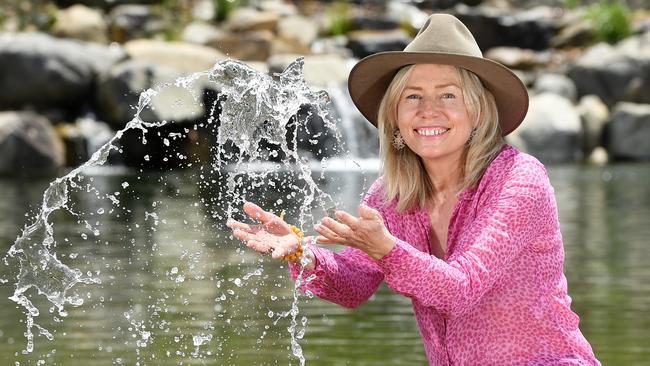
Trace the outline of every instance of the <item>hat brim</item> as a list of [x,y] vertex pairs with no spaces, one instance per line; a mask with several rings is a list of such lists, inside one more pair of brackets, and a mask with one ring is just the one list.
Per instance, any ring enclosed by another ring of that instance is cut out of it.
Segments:
[[503,136],[507,135],[519,126],[527,113],[529,101],[527,90],[523,83],[511,70],[497,62],[483,58],[457,54],[444,53],[422,52],[388,51],[371,55],[358,62],[351,71],[348,80],[348,86],[353,102],[368,121],[377,127],[377,113],[381,100],[393,78],[399,69],[405,66],[415,64],[444,64],[460,67],[473,72],[481,79],[484,85],[494,95],[499,115],[499,122]]

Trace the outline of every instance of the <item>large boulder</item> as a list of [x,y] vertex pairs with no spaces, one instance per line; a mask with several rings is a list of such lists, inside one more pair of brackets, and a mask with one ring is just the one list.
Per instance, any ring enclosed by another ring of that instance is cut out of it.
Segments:
[[577,102],[577,94],[576,87],[572,80],[565,75],[552,73],[544,73],[536,79],[534,86],[534,90],[539,94],[547,92],[560,95],[573,102]]
[[[337,86],[338,87],[344,86],[347,81],[351,66],[346,59],[336,54],[320,54],[304,56],[304,62],[303,75],[305,80],[310,86],[317,87]],[[294,54],[281,54],[273,56],[268,59],[268,67],[270,72],[275,73],[280,73],[301,55]]]
[[42,33],[21,33],[13,34],[5,33],[0,35],[0,69],[2,73],[0,80],[0,88],[8,92],[0,93],[0,108],[7,109],[27,106],[44,107],[77,107],[87,102],[88,97],[92,95],[94,81],[100,75],[105,74],[115,63],[127,57],[120,46],[108,46],[92,43],[86,43],[74,40],[59,39]]
[[650,103],[650,88],[645,87],[650,84],[650,32],[639,36],[631,37],[614,46],[603,43],[593,46],[571,65],[568,71],[568,75],[576,85],[579,96],[591,94],[598,95],[607,105],[612,106],[621,101],[640,103]]
[[125,5],[120,5],[112,8],[109,14],[109,32],[111,41],[122,43],[132,39],[147,38],[163,31],[164,27],[164,23],[151,6],[139,4],[129,4]]
[[58,11],[57,18],[53,26],[52,33],[60,37],[73,38],[89,42],[108,43],[108,26],[103,14],[99,11],[80,4],[76,4],[68,8]]
[[551,93],[543,93],[531,97],[529,111],[521,126],[507,137],[509,142],[545,162],[552,163],[571,162],[581,158],[580,140],[581,130],[580,116],[571,101],[559,95]]
[[205,71],[210,69],[219,61],[226,59],[225,55],[218,51],[209,47],[189,43],[179,42],[167,42],[155,40],[138,39],[127,42],[124,46],[125,51],[132,59],[144,62],[161,65],[173,68],[187,73]]
[[284,39],[297,41],[308,48],[318,36],[319,28],[318,24],[312,19],[298,15],[286,17],[280,19],[277,28],[278,36]]
[[275,31],[280,17],[278,13],[271,11],[261,11],[251,8],[244,7],[242,8],[237,8],[228,15],[227,26],[231,31],[237,32],[258,31],[266,30],[267,31]]
[[194,21],[189,24],[183,29],[181,37],[183,41],[197,44],[204,45],[208,44],[212,41],[221,37],[224,32],[215,26],[209,23],[201,21]]
[[484,50],[500,46],[509,46],[527,49],[540,50],[548,49],[551,38],[557,33],[559,17],[557,12],[549,7],[541,6],[516,12],[483,6],[477,7],[457,6],[453,12],[469,29],[475,37],[480,48]]
[[650,105],[646,104],[624,103],[618,103],[612,112],[611,119],[607,127],[608,135],[608,148],[610,155],[613,159],[636,160],[650,160]]
[[394,30],[390,31],[357,31],[348,33],[348,42],[347,46],[356,58],[362,58],[378,52],[389,51],[401,51],[409,44],[412,39],[409,34],[402,30]]
[[583,135],[583,152],[585,156],[590,156],[596,148],[603,145],[603,139],[605,127],[610,117],[609,109],[599,97],[594,95],[588,95],[581,98],[577,107],[581,120]]
[[0,174],[7,175],[16,175],[58,168],[64,164],[64,145],[47,118],[31,112],[0,112]]

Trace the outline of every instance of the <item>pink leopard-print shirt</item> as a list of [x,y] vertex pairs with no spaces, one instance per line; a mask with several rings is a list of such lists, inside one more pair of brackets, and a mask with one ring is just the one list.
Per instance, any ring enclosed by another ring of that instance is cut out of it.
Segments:
[[[348,307],[355,307],[368,299],[383,280],[394,291],[412,299],[413,308],[430,365],[599,365],[590,346],[578,328],[579,318],[571,309],[563,267],[564,253],[553,189],[543,166],[534,158],[505,145],[487,169],[477,187],[461,192],[449,223],[447,250],[443,261],[431,254],[428,214],[425,210],[415,209],[399,213],[395,209],[395,202],[383,203],[381,177],[372,185],[364,199],[366,204],[380,211],[388,230],[397,238],[394,248],[378,261],[356,249],[348,248],[338,253],[309,244],[316,258],[316,268],[303,273],[304,278],[315,273],[316,278],[303,287],[323,299]],[[294,280],[300,268],[292,263],[290,269]]]

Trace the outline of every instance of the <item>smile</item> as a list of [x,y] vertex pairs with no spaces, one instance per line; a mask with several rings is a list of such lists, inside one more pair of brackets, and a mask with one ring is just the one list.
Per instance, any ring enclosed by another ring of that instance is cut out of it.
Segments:
[[442,134],[450,130],[449,128],[441,128],[437,127],[439,128],[425,128],[417,129],[415,130],[418,135],[425,136],[437,136]]

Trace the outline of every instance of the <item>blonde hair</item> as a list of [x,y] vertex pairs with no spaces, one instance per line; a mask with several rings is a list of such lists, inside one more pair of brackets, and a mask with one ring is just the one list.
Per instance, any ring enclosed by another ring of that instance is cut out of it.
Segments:
[[[397,127],[397,108],[400,97],[405,87],[413,65],[408,65],[399,70],[388,87],[381,101],[378,112],[378,123],[380,147],[380,154],[383,164],[383,185],[386,203],[397,199],[397,212],[419,207],[425,207],[427,200],[433,197],[435,188],[431,182],[420,157],[406,146],[398,151],[393,145],[393,137]],[[496,104],[492,93],[484,87],[477,75],[465,69],[455,67],[458,73],[465,103],[470,120],[474,128],[472,136],[465,147],[461,175],[461,182],[458,189],[460,191],[476,186],[487,167],[499,151],[503,143]]]

